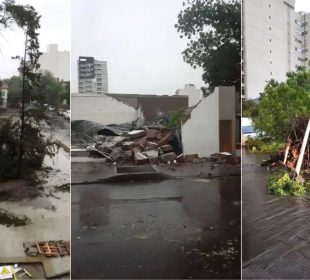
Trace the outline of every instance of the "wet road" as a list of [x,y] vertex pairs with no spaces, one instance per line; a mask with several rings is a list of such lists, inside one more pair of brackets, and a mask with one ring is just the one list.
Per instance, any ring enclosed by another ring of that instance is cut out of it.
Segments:
[[209,181],[204,179],[168,180],[159,182],[91,185],[76,185],[72,187],[72,278],[161,278],[240,278],[240,178],[236,176],[222,180],[216,179]]
[[243,274],[244,278],[258,278],[287,279],[291,278],[300,279],[310,279],[310,198],[282,197],[268,194],[266,190],[266,181],[271,172],[265,167],[260,166],[262,159],[268,159],[269,155],[257,155],[244,152],[242,159],[242,189],[243,209],[242,213],[243,217],[242,223],[243,231],[243,261],[245,268]]

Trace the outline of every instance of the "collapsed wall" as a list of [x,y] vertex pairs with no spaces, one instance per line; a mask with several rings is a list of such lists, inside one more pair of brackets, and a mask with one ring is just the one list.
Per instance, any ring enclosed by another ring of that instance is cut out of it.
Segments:
[[143,119],[143,117],[140,110],[132,107],[126,104],[106,95],[72,95],[71,99],[72,117],[72,121],[85,120],[107,125],[112,124],[129,123],[137,120],[138,119]]

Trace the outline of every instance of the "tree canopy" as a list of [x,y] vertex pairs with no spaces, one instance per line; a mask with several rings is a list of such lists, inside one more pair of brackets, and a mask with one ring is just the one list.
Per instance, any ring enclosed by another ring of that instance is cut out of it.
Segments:
[[282,140],[286,136],[292,125],[293,120],[298,117],[310,117],[310,71],[300,67],[296,72],[291,72],[287,74],[287,81],[279,83],[273,80],[267,84],[263,93],[261,94],[258,106],[258,116],[254,120],[254,126],[268,135]]
[[187,0],[187,3],[183,2],[184,9],[178,14],[178,22],[175,26],[177,30],[181,35],[181,38],[186,37],[189,41],[186,49],[182,52],[184,60],[194,68],[201,67],[204,72],[202,78],[211,91],[217,86],[235,86],[237,90],[241,90],[241,5],[240,0]]
[[0,125],[0,163],[2,167],[0,169],[0,178],[23,177],[28,177],[35,173],[35,171],[41,168],[45,155],[52,157],[55,155],[57,146],[54,142],[46,138],[41,132],[40,124],[42,120],[46,120],[46,116],[41,107],[34,109],[25,110],[25,102],[34,97],[38,99],[41,95],[34,96],[39,85],[40,75],[39,70],[40,66],[38,60],[41,54],[39,48],[38,30],[40,27],[40,16],[32,6],[15,4],[15,0],[5,0],[0,5],[0,28],[7,28],[16,25],[24,31],[25,37],[24,53],[22,56],[18,55],[15,58],[20,60],[20,65],[21,83],[16,79],[14,85],[16,89],[16,94],[20,93],[18,88],[21,84],[21,114],[20,121],[14,121],[7,119]]

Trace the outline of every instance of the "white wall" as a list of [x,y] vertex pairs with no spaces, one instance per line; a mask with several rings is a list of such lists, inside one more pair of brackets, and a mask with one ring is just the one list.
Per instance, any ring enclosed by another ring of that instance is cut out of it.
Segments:
[[44,52],[39,59],[40,67],[41,70],[47,70],[51,72],[55,77],[61,79],[65,81],[70,81],[70,52],[68,51],[58,51],[58,46],[55,44],[53,44],[48,46],[47,52]]
[[195,85],[190,84],[186,84],[184,88],[185,89],[179,89],[176,91],[176,95],[183,95],[188,96],[188,106],[190,107],[194,106],[200,101],[202,97],[202,93],[201,90],[196,88]]
[[71,103],[72,121],[79,120],[87,120],[97,122],[103,124],[117,124],[135,121],[139,117],[140,111],[133,108],[108,96],[104,95],[71,95]]
[[182,126],[182,136],[183,152],[185,155],[194,154],[198,154],[199,157],[206,157],[213,153],[219,152],[219,88],[216,88],[214,92],[207,97],[202,99],[200,103],[193,110],[191,113],[191,118],[185,122]]

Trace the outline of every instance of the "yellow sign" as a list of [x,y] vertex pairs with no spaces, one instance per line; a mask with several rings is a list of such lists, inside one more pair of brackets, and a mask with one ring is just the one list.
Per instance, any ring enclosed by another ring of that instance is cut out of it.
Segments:
[[10,266],[3,266],[1,267],[0,265],[0,279],[11,279],[13,277],[12,272],[10,268]]

